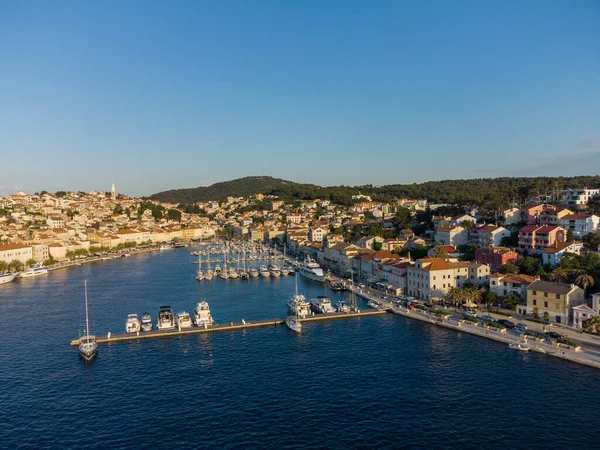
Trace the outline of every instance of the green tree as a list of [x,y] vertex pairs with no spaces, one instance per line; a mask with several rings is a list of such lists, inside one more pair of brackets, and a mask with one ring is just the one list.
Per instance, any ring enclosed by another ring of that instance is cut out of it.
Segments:
[[556,268],[551,272],[549,276],[549,280],[552,281],[562,283],[566,281],[570,275],[572,271],[567,269],[561,268]]
[[55,264],[57,262],[52,258],[49,259],[44,261],[43,264],[46,267],[50,266]]
[[499,272],[502,274],[515,274],[518,272],[518,268],[515,264],[509,263],[505,264],[503,264],[500,268]]
[[538,259],[534,257],[528,256],[521,259],[519,263],[520,272],[524,274],[532,276],[537,274],[537,273],[540,268],[540,264]]
[[439,246],[438,245],[435,249],[434,254],[433,252],[432,257],[441,258],[446,260],[448,257],[448,255],[445,249]]
[[549,323],[549,319],[550,317],[548,312],[546,310],[543,314],[543,318],[544,322]]
[[8,271],[9,269],[9,264],[4,261],[0,261],[0,273],[4,273]]
[[167,218],[170,220],[176,220],[180,222],[182,216],[181,211],[174,209],[169,209],[167,213]]
[[511,295],[506,296],[503,300],[504,305],[509,309],[515,311],[517,307],[517,305],[521,302],[521,298],[518,294],[514,293],[509,294]]
[[377,251],[381,250],[382,246],[382,242],[376,241],[374,241],[373,244],[373,250]]
[[396,212],[393,223],[396,228],[402,229],[407,227],[411,221],[411,215],[410,210],[401,206],[396,207]]
[[486,305],[489,310],[491,306],[496,306],[497,304],[497,297],[496,293],[491,292],[487,291],[483,296],[483,301]]
[[25,266],[29,267],[35,264],[36,264],[36,260],[33,258],[28,259],[25,263]]
[[113,210],[113,214],[117,214],[120,215],[124,213],[124,211],[123,207],[119,204],[117,204]]
[[22,270],[23,268],[23,264],[21,261],[17,260],[12,260],[9,264],[9,270],[12,272],[18,272]]
[[593,277],[586,273],[580,273],[575,280],[575,284],[585,290],[589,287],[594,285],[595,281]]
[[534,307],[532,313],[533,313],[533,317],[538,318],[539,316],[539,309],[538,307]]
[[572,230],[567,230],[567,234],[566,236],[567,242],[573,242],[575,240],[574,237]]

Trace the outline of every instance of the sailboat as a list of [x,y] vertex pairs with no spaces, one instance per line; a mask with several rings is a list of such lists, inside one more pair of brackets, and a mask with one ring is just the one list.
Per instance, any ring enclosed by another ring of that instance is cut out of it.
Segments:
[[[290,314],[286,316],[285,322],[287,327],[293,331],[300,333],[302,329],[302,323],[300,322],[298,317],[299,313],[299,309],[302,304],[306,302],[304,296],[298,294],[298,280],[296,275],[295,296],[288,302],[288,306],[290,306],[291,311],[293,306],[294,314]],[[291,301],[292,305],[289,305]]]
[[227,251],[225,251],[224,254],[224,259],[223,268],[221,272],[219,273],[219,277],[223,279],[228,279],[229,277],[229,271],[227,265]]
[[87,282],[85,279],[84,283],[85,299],[86,323],[86,334],[79,339],[79,344],[78,348],[80,356],[87,361],[91,361],[97,354],[97,344],[95,336],[89,334],[89,326],[88,305],[87,286]]
[[197,271],[196,280],[201,281],[205,278],[205,275],[202,269],[201,254],[201,252],[198,252],[198,267]]
[[213,273],[210,264],[210,251],[208,251],[207,254],[207,268],[205,272],[204,279],[208,281],[212,280],[213,276]]

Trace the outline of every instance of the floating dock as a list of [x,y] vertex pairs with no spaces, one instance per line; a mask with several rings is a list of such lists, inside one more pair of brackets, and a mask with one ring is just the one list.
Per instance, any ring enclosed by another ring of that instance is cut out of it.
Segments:
[[[155,330],[147,332],[131,333],[113,334],[102,336],[96,336],[96,342],[99,344],[107,344],[120,342],[159,338],[176,337],[223,331],[243,330],[271,326],[277,326],[285,324],[285,319],[266,319],[268,320],[241,322],[231,322],[227,324],[212,325],[205,328],[201,327],[194,327],[180,330],[176,329],[163,331]],[[300,319],[300,322],[308,322],[348,318],[352,318],[374,316],[386,314],[386,311],[374,310],[354,313],[337,313],[321,314]],[[70,342],[71,347],[79,345],[79,339],[75,339]]]

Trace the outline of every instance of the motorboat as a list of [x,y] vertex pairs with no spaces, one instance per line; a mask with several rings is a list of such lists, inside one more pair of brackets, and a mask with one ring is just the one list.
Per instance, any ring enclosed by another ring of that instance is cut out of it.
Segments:
[[239,278],[239,274],[233,267],[229,269],[229,278],[231,279],[235,279]]
[[251,267],[249,271],[249,275],[251,278],[255,278],[259,277],[259,272],[257,268],[255,267]]
[[160,251],[172,250],[170,249],[174,248],[170,245],[168,245],[164,244],[166,245],[161,245],[159,248]]
[[137,314],[129,314],[126,321],[126,332],[129,333],[135,333],[140,331],[141,329],[141,325],[139,320]]
[[510,343],[509,346],[509,348],[514,349],[520,351],[527,352],[529,351],[531,347],[525,344],[517,343]]
[[157,325],[158,330],[166,330],[175,328],[175,324],[173,312],[171,306],[161,306],[160,308]]
[[201,268],[200,267],[197,271],[196,276],[196,280],[201,281],[205,279],[205,275]]
[[283,265],[281,268],[281,274],[282,276],[286,276],[290,275],[290,266],[286,265]]
[[177,313],[176,318],[177,327],[179,330],[189,328],[191,328],[193,324],[192,323],[189,313],[185,312],[186,311],[182,311]]
[[142,331],[146,332],[152,330],[152,323],[151,316],[149,312],[144,312],[142,316],[142,320],[141,327]]
[[200,301],[196,306],[194,311],[195,321],[197,326],[201,326],[205,327],[214,323],[210,310],[208,303],[205,301]]
[[0,285],[5,284],[11,282],[16,278],[16,274],[0,274]]
[[324,273],[322,268],[311,258],[307,257],[297,270],[303,276],[312,280],[322,282],[326,282],[326,276]]
[[274,277],[280,277],[281,273],[281,271],[280,267],[276,264],[271,264],[270,268],[269,269],[270,275]]
[[97,354],[97,344],[96,339],[94,335],[90,335],[89,328],[88,302],[87,287],[87,281],[84,281],[85,302],[86,322],[86,332],[84,336],[80,337],[79,341],[78,350],[80,356],[87,362],[91,361]]
[[23,278],[32,277],[41,275],[46,274],[48,273],[48,269],[39,264],[35,264],[37,265],[32,266],[26,270],[22,272],[21,271],[20,277]]
[[299,320],[295,315],[288,315],[285,320],[286,326],[291,330],[299,333],[302,329],[302,324]]
[[259,275],[264,278],[267,278],[271,276],[271,273],[265,265],[261,265],[259,269]]
[[330,299],[324,296],[320,296],[310,301],[310,309],[314,312],[319,314],[326,313],[331,313],[336,311],[331,304]]

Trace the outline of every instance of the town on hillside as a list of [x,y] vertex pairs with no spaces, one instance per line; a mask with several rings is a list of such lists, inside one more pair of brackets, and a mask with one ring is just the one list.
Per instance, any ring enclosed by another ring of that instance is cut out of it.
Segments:
[[389,294],[408,296],[434,303],[439,302],[469,309],[483,304],[525,315],[549,323],[571,324],[579,328],[589,319],[600,315],[600,256],[600,219],[597,214],[600,189],[560,190],[549,196],[532,198],[526,205],[512,204],[505,208],[485,208],[479,205],[432,204],[425,199],[398,198],[389,202],[375,202],[367,195],[352,195],[352,205],[337,204],[330,200],[284,200],[274,195],[261,194],[188,204],[178,204],[130,197],[118,194],[113,184],[111,191],[16,193],[0,199],[0,273],[14,273],[36,265],[51,267],[95,255],[219,237],[228,239],[261,242],[285,248],[289,255],[300,257],[309,256],[338,276],[362,281]]

